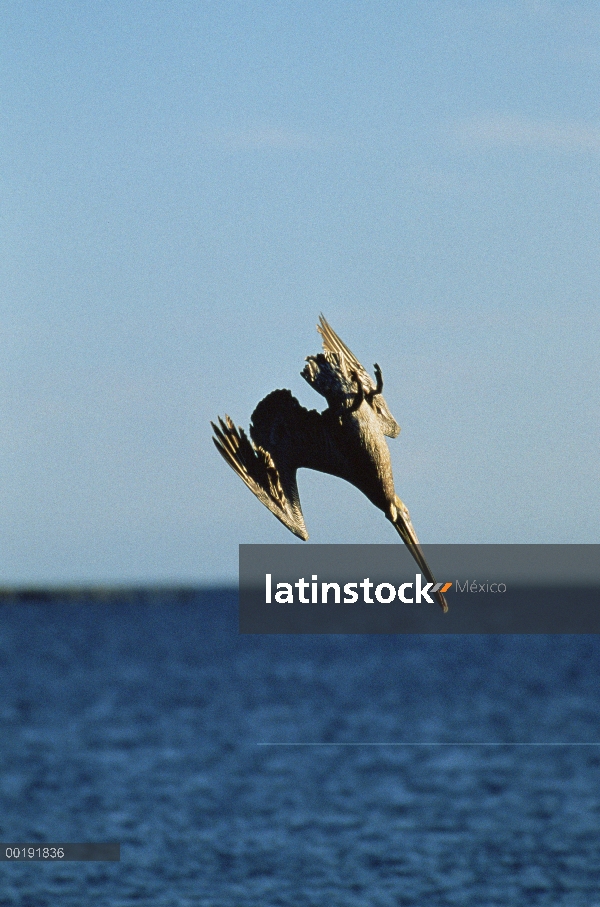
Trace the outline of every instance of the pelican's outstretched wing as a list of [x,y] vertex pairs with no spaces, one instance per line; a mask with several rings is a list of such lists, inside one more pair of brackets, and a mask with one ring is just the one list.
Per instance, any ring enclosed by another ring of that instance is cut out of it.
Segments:
[[270,453],[262,447],[253,445],[243,430],[236,427],[227,414],[224,421],[219,417],[219,427],[211,422],[215,435],[213,442],[225,460],[229,464],[261,502],[288,528],[296,535],[306,541],[308,535],[299,501],[294,471],[291,483],[288,479],[286,488]]
[[[317,330],[322,335],[326,359],[334,359],[339,365],[337,372],[347,379],[357,376],[364,391],[365,398],[377,416],[383,433],[389,437],[396,438],[400,432],[400,426],[392,415],[382,394],[383,386],[383,378],[379,365],[375,364],[374,368],[377,384],[373,380],[366,370],[334,331],[321,313]],[[324,391],[315,386],[318,391],[326,396]],[[303,376],[311,383],[309,377],[303,372]],[[319,360],[319,356],[308,358]]]
[[305,540],[308,536],[299,499],[296,477],[297,468],[307,467],[348,479],[351,474],[342,453],[333,441],[328,415],[305,409],[288,390],[275,390],[258,404],[253,413],[250,430],[251,442],[242,429],[237,429],[229,417],[219,421],[220,428],[212,423],[215,434],[213,441],[223,457],[261,502],[296,535]]
[[321,313],[317,330],[323,338],[323,347],[326,352],[336,353],[342,357],[342,362],[345,360],[347,374],[350,376],[354,371],[358,374],[366,394],[376,390],[376,385],[369,374],[366,370],[327,322]]

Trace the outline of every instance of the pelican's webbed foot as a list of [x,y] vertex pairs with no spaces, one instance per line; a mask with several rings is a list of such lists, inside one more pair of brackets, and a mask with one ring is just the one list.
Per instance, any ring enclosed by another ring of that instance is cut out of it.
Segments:
[[358,390],[349,409],[350,413],[358,410],[364,401],[365,397],[365,390],[359,375],[355,369],[351,374],[352,379],[356,382]]

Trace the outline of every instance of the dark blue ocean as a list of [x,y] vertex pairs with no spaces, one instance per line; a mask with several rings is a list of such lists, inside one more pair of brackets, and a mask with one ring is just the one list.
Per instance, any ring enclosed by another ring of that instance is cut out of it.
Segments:
[[587,636],[238,636],[235,591],[180,591],[10,601],[0,605],[0,840],[5,841],[120,841],[121,863],[0,863],[0,907],[62,907],[100,905],[307,907],[415,905],[600,907],[600,745],[600,720],[600,638]]

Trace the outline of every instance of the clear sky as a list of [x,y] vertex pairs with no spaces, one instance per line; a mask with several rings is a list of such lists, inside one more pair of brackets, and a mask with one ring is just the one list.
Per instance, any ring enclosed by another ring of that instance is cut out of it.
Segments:
[[[229,2],[222,0],[75,3],[3,2],[0,41],[3,123],[1,136],[0,583],[236,581],[238,542],[299,542],[254,498],[216,453],[208,420],[226,412],[246,429],[255,403],[275,387],[289,387],[307,407],[325,404],[299,376],[305,356],[321,349],[315,326],[321,311],[365,366],[382,364],[387,402],[403,431],[391,445],[397,491],[409,507],[421,542],[599,542],[600,5],[595,2],[352,2]],[[299,486],[311,542],[395,542],[395,531],[359,492],[335,478],[302,471]]]

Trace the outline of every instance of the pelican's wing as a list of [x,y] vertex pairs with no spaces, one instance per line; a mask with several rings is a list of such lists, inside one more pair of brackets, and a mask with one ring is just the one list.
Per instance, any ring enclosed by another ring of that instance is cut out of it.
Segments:
[[247,486],[266,507],[288,528],[296,535],[306,541],[308,535],[299,502],[294,469],[292,475],[282,478],[269,451],[252,443],[243,430],[236,427],[228,415],[225,420],[219,419],[219,427],[211,422],[215,434],[213,441],[219,452]]
[[327,408],[323,413],[303,408],[290,391],[280,389],[272,392],[259,403],[252,414],[250,430],[251,442],[242,429],[237,429],[230,418],[219,419],[220,428],[212,424],[215,432],[214,442],[222,456],[263,504],[295,534],[304,540],[308,538],[299,498],[296,478],[297,470],[303,467],[337,476],[364,490],[357,478],[355,458],[348,449],[338,415]]
[[326,352],[335,353],[341,356],[341,361],[347,364],[346,370],[349,376],[356,370],[366,393],[375,390],[376,386],[371,377],[349,349],[333,330],[321,313],[317,330],[323,338],[323,347]]
[[305,540],[308,536],[299,499],[296,477],[298,469],[304,467],[331,474],[353,482],[352,462],[336,438],[337,422],[328,409],[323,413],[303,408],[290,391],[280,389],[272,392],[259,403],[252,414],[250,430],[251,442],[242,429],[237,429],[230,418],[219,419],[220,428],[212,424],[215,432],[214,442],[222,456],[263,504],[296,535]]

